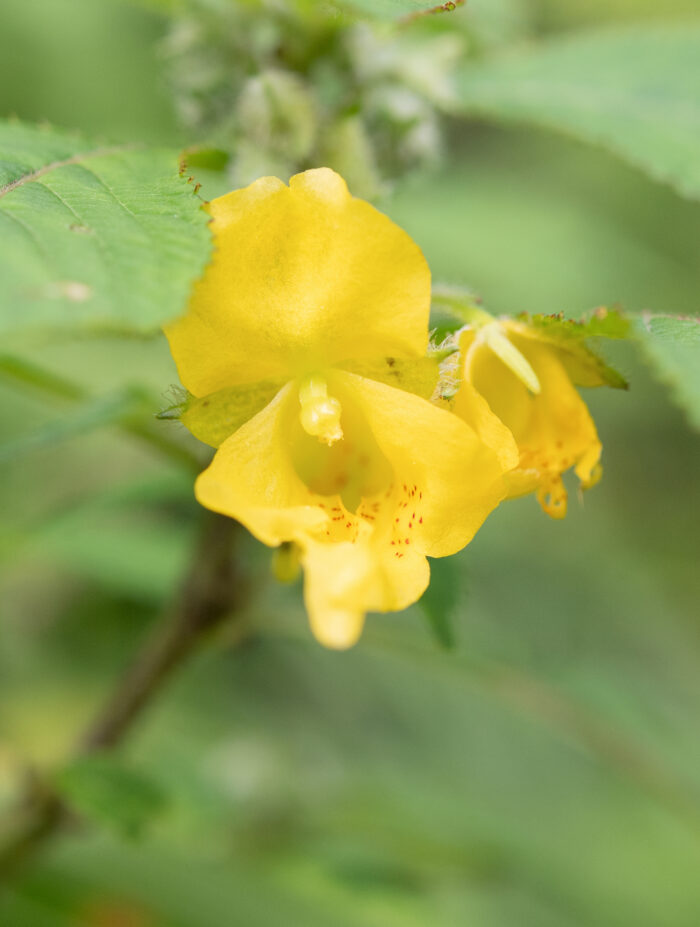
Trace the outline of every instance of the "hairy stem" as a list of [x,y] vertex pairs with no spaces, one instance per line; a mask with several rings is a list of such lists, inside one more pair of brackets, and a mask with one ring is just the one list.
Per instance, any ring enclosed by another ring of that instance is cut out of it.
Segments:
[[[187,661],[210,632],[241,608],[242,600],[241,580],[237,575],[232,551],[237,524],[231,520],[207,511],[204,515],[201,534],[180,592],[165,620],[155,630],[117,684],[111,695],[78,741],[75,754],[84,755],[109,750],[118,746],[161,691],[172,674]],[[25,793],[0,832],[0,881],[71,820],[71,813],[58,796],[33,776],[28,777]]]

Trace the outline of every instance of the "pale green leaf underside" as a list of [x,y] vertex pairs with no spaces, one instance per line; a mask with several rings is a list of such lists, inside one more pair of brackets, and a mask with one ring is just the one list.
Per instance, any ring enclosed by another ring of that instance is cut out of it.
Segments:
[[645,353],[661,380],[669,386],[675,398],[684,409],[693,425],[700,429],[700,318],[677,318],[645,314],[634,321],[634,331]]
[[178,157],[174,151],[98,146],[70,134],[11,122],[0,122],[0,334],[31,329],[151,332],[183,311],[191,286],[206,265],[212,248],[206,217],[191,185],[178,175]]
[[497,58],[480,65],[465,66],[458,77],[458,94],[462,111],[498,120],[526,122],[561,131],[588,142],[601,145],[689,197],[700,197],[700,20],[686,25],[653,25],[593,32],[556,40]]

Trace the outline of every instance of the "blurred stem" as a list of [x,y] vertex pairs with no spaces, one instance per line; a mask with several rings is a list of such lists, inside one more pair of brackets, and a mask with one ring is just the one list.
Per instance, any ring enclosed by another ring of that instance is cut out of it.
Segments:
[[493,317],[483,309],[479,297],[467,290],[457,287],[437,285],[432,289],[431,300],[433,309],[442,312],[463,323],[478,328],[493,321]]
[[[199,540],[193,552],[191,564],[178,596],[162,624],[158,626],[119,681],[103,707],[79,739],[74,752],[77,756],[112,750],[121,743],[176,670],[188,661],[211,632],[242,608],[243,590],[233,555],[233,548],[238,526],[233,520],[205,510]],[[31,773],[24,794],[6,821],[0,824],[0,882],[17,868],[22,862],[71,821],[72,815],[59,796]]]
[[[77,422],[83,419],[92,423],[91,427],[98,427],[102,424],[116,424],[125,432],[148,444],[170,459],[197,472],[202,469],[202,463],[194,453],[167,433],[166,428],[156,421],[153,412],[155,404],[144,390],[132,386],[117,395],[116,399],[122,404],[119,414],[102,418],[95,417],[93,410],[98,408],[100,403],[116,404],[115,398],[94,398],[80,385],[23,359],[8,355],[0,355],[0,376],[14,385],[32,391],[37,391],[47,396],[78,405]],[[43,438],[30,436],[21,443],[28,446],[43,443]],[[66,435],[73,430],[69,421],[66,430]]]

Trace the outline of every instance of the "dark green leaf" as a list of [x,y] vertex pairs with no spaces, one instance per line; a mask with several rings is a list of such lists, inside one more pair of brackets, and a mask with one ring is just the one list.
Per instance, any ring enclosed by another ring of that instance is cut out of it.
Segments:
[[192,284],[207,263],[212,248],[206,214],[188,182],[178,174],[178,155],[172,151],[128,147],[101,147],[73,134],[6,121],[0,123],[0,333],[31,329],[109,331],[149,333],[182,312]]

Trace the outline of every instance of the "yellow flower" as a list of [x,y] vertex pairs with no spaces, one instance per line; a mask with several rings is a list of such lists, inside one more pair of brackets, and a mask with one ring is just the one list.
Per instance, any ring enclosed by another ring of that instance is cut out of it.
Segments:
[[324,644],[340,648],[352,645],[360,635],[366,611],[400,610],[418,599],[430,580],[426,556],[445,556],[463,547],[506,493],[501,460],[464,421],[427,401],[437,378],[437,365],[426,356],[431,274],[419,249],[405,233],[367,203],[351,197],[342,178],[327,168],[293,176],[288,187],[277,178],[265,178],[210,203],[215,245],[214,260],[195,289],[187,314],[165,329],[181,379],[193,397],[181,419],[195,435],[219,448],[210,466],[196,481],[195,494],[202,505],[237,519],[265,544],[296,543],[305,573],[305,600],[313,631]]
[[596,359],[580,346],[572,347],[547,335],[546,331],[516,320],[501,319],[463,330],[460,337],[462,383],[455,401],[454,411],[474,428],[488,444],[496,446],[503,441],[502,430],[506,427],[516,440],[519,456],[518,466],[507,476],[510,497],[534,491],[543,510],[553,518],[564,518],[567,507],[567,494],[561,475],[572,466],[584,489],[594,486],[602,472],[599,462],[602,448],[592,419],[574,384],[593,386],[604,382],[596,373]]

